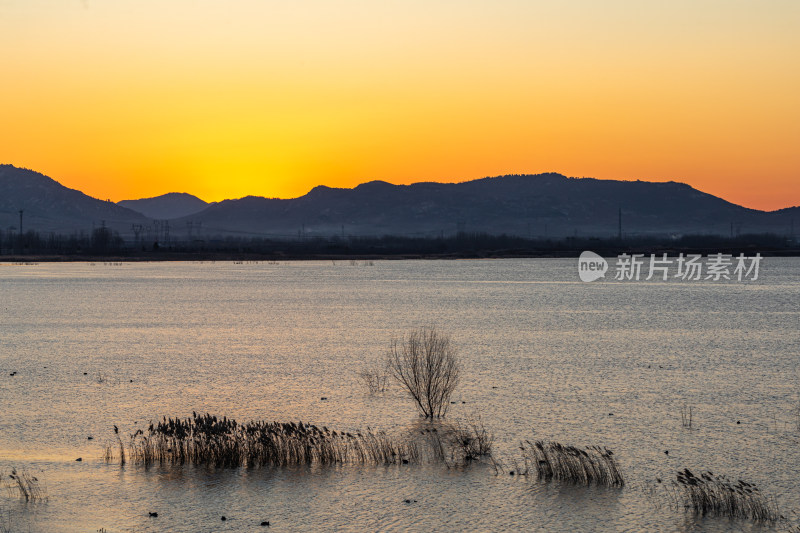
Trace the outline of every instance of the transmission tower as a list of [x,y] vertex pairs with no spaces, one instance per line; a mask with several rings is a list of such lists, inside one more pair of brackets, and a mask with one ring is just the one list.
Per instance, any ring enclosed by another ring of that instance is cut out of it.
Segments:
[[143,230],[143,225],[139,224],[132,224],[131,228],[134,234],[134,246],[138,246],[139,245],[140,235]]

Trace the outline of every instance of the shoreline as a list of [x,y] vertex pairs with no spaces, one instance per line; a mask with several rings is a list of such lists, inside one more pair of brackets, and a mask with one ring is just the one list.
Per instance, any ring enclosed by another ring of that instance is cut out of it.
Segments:
[[267,253],[251,252],[191,252],[169,251],[140,252],[128,254],[120,253],[111,255],[95,254],[26,254],[0,255],[0,263],[66,262],[178,262],[217,261],[353,261],[398,260],[444,260],[517,259],[577,258],[585,250],[590,250],[604,257],[616,257],[622,253],[635,254],[643,254],[646,258],[653,254],[660,255],[665,253],[670,257],[679,255],[698,254],[705,257],[719,253],[737,256],[742,253],[749,258],[758,253],[763,257],[800,257],[800,249],[761,249],[750,247],[709,247],[697,248],[675,247],[657,247],[649,248],[638,246],[628,248],[622,247],[610,249],[604,247],[563,250],[533,250],[529,249],[462,251],[435,253],[424,252],[416,253],[403,252],[393,253],[314,253],[280,252]]

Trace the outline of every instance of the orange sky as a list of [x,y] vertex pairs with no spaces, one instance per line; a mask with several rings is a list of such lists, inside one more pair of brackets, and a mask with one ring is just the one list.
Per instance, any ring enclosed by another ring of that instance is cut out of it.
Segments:
[[249,195],[296,197],[318,184],[348,187],[376,178],[395,183],[465,180],[508,173],[559,172],[568,175],[615,179],[676,180],[749,207],[773,209],[800,204],[800,31],[800,3],[795,0],[743,1],[738,0],[649,2],[633,1],[435,0],[372,1],[360,0],[245,0],[226,2],[202,0],[0,0],[0,162],[34,169],[96,197],[117,200],[184,191],[210,201]]

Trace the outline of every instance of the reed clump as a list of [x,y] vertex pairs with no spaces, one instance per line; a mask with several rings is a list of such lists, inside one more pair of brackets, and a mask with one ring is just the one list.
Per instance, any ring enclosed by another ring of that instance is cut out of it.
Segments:
[[37,477],[25,471],[14,469],[9,473],[0,473],[0,483],[11,497],[15,496],[23,499],[26,501],[34,501],[43,500],[47,498],[45,490],[40,483]]
[[467,466],[472,462],[485,457],[491,459],[494,434],[488,431],[479,417],[470,417],[463,421],[456,421],[452,423],[441,423],[425,428],[421,431],[424,441],[424,449],[430,452],[434,460],[443,462],[447,467],[460,466]]
[[450,435],[450,439],[451,455],[457,458],[464,463],[478,459],[487,456],[491,456],[494,439],[494,434],[487,430],[480,417],[479,416],[469,417],[463,422],[457,422]]
[[[314,464],[325,465],[340,463],[398,464],[418,461],[419,454],[415,442],[397,442],[382,432],[343,432],[300,422],[273,422],[253,421],[241,424],[232,419],[194,413],[190,419],[165,418],[156,424],[150,424],[148,431],[138,430],[131,436],[127,455],[130,462],[147,466],[155,464],[188,464],[221,467],[285,466]],[[106,449],[106,461],[116,460],[113,447]]]
[[584,448],[580,448],[555,442],[537,441],[533,442],[526,440],[519,445],[523,455],[524,469],[520,474],[527,475],[533,470],[536,474],[538,479],[547,480],[557,480],[575,483],[622,487],[625,483],[612,451],[607,448],[596,446],[588,446]]
[[696,475],[687,469],[678,472],[672,486],[671,496],[674,504],[700,515],[711,515],[750,520],[758,522],[775,522],[782,518],[774,500],[763,495],[757,486],[741,480],[731,481],[723,475],[714,475],[710,470]]

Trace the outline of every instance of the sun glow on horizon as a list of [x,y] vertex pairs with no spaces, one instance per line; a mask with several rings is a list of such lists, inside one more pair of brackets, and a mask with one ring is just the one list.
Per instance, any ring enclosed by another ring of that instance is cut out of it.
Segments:
[[349,187],[375,179],[401,184],[423,181],[460,181],[512,173],[558,172],[568,176],[681,182],[747,207],[774,209],[800,204],[800,69],[793,67],[800,47],[800,3],[786,0],[765,4],[714,1],[697,4],[686,0],[656,5],[617,0],[601,3],[579,0],[555,4],[514,0],[429,3],[418,0],[384,3],[303,1],[293,2],[243,0],[224,4],[207,0],[93,2],[42,0],[0,2],[0,62],[4,78],[0,93],[2,163],[28,167],[93,196],[116,201],[184,191],[209,201],[246,196],[298,197],[317,185]]

